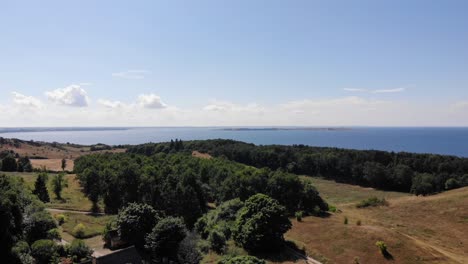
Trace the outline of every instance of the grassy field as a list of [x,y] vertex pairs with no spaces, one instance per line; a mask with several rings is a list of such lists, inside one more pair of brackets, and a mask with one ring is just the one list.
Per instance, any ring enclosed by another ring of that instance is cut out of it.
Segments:
[[[79,183],[74,174],[68,174],[64,177],[68,180],[68,187],[64,188],[62,192],[62,200],[56,199],[56,197],[52,190],[51,179],[55,174],[49,174],[48,190],[51,201],[45,205],[49,208],[72,210],[83,211],[88,211],[92,208],[92,204],[87,197],[85,197],[81,190]],[[6,174],[22,177],[29,188],[32,190],[34,189],[34,183],[37,177],[37,173],[8,173]]]
[[75,237],[73,230],[75,226],[81,223],[85,226],[84,235],[85,238],[89,238],[101,235],[103,230],[104,230],[105,225],[116,216],[104,215],[94,215],[77,213],[63,212],[52,212],[52,216],[56,217],[56,215],[61,214],[65,215],[66,219],[65,223],[61,225],[63,232],[67,233],[72,236]]
[[[294,241],[298,247],[304,247],[308,254],[325,263],[352,263],[355,259],[363,263],[468,263],[468,206],[468,188],[464,188],[426,197],[417,197],[406,194],[391,192],[387,192],[307,177],[302,179],[312,181],[323,197],[332,204],[336,205],[339,211],[325,218],[315,217],[307,217],[301,222],[293,221],[293,228],[285,235],[286,239]],[[374,207],[359,209],[355,207],[358,202],[373,196],[387,199],[389,206]],[[390,259],[384,258],[374,243],[381,240],[387,244],[391,257]],[[345,216],[348,220],[348,224],[344,224]],[[361,224],[357,225],[358,220]]]

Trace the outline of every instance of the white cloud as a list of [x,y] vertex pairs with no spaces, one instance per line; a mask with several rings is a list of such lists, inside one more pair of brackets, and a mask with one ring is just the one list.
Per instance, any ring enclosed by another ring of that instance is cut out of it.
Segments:
[[406,90],[406,88],[396,88],[394,89],[387,89],[375,90],[371,92],[373,93],[397,93],[402,92]]
[[28,107],[31,108],[40,108],[43,106],[42,102],[38,99],[34,97],[30,96],[27,96],[17,92],[12,92],[13,98],[13,102],[15,105]]
[[402,87],[403,88],[385,89],[378,89],[374,90],[359,88],[344,88],[343,90],[348,92],[352,92],[369,93],[377,94],[380,93],[397,93],[405,91],[407,89]]
[[126,106],[125,104],[119,101],[112,101],[103,99],[99,99],[97,103],[107,108],[121,108]]
[[457,102],[456,102],[451,105],[451,109],[456,111],[466,109],[464,108],[468,108],[468,101],[459,101]]
[[345,88],[342,90],[350,92],[368,92],[368,90],[367,89],[357,88]]
[[159,96],[155,94],[142,94],[140,95],[139,95],[137,103],[142,107],[144,108],[151,109],[160,109],[165,108],[168,106],[161,100],[160,96]]
[[203,107],[203,110],[207,111],[228,112],[230,111],[235,112],[261,112],[265,110],[264,108],[255,103],[251,103],[246,105],[235,104],[231,102],[225,101],[213,101],[212,103]]
[[69,106],[81,107],[85,107],[89,105],[89,98],[86,91],[79,85],[73,84],[61,89],[57,89],[53,91],[46,92],[46,95],[50,101],[52,101],[57,104]]
[[146,77],[144,76],[150,73],[150,72],[146,70],[127,70],[129,71],[124,71],[120,72],[112,73],[112,76],[115,77],[126,79],[143,79]]

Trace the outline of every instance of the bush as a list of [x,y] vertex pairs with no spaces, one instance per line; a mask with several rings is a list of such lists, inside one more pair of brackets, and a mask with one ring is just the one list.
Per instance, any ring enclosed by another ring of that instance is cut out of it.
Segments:
[[223,253],[226,246],[226,238],[223,233],[217,230],[213,230],[210,234],[209,233],[208,240],[210,244],[210,248],[216,252],[219,253]]
[[361,226],[361,220],[357,220],[356,224],[357,226]]
[[64,224],[67,220],[67,217],[63,214],[57,214],[55,217],[59,225],[60,225]]
[[344,224],[347,225],[348,223],[348,217],[345,216],[344,219]]
[[217,263],[220,264],[263,264],[267,263],[265,261],[252,256],[236,256],[232,257],[226,257]]
[[32,255],[36,260],[38,264],[46,264],[51,263],[54,259],[58,257],[58,252],[57,254],[58,246],[51,240],[46,240],[42,239],[44,240],[38,240],[32,244],[31,249],[31,253]]
[[73,231],[73,235],[77,238],[84,238],[85,236],[85,232],[86,228],[84,224],[80,223],[78,224],[74,227],[72,233]]
[[382,241],[378,241],[377,240],[376,245],[379,249],[380,251],[383,255],[387,255],[388,253],[387,249],[387,245]]
[[299,222],[302,222],[303,212],[301,211],[299,211],[295,213],[296,220]]
[[61,239],[61,236],[59,230],[56,228],[52,228],[54,229],[50,229],[47,233],[47,239],[53,240],[57,240]]
[[333,212],[333,213],[337,212],[337,210],[336,206],[332,205],[329,205],[329,212]]
[[448,179],[445,183],[445,188],[446,190],[450,190],[452,189],[459,188],[460,186],[460,182],[453,178]]
[[72,257],[75,262],[79,262],[83,259],[87,259],[90,258],[93,251],[85,244],[83,240],[79,239],[74,239],[68,248],[68,254]]
[[49,213],[45,211],[39,211],[34,213],[24,221],[24,229],[26,237],[27,242],[31,243],[37,240],[47,238],[48,234],[48,231],[57,227],[55,221]]
[[384,206],[388,205],[388,203],[385,199],[385,198],[380,199],[376,197],[373,197],[363,200],[356,205],[357,208],[362,208],[380,206]]

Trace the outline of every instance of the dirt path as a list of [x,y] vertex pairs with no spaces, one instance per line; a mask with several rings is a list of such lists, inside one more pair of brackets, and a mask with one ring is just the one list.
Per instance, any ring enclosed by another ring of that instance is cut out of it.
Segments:
[[79,214],[94,215],[105,215],[105,213],[96,213],[89,211],[70,210],[63,209],[46,208],[46,210],[50,212],[61,213],[75,213]]

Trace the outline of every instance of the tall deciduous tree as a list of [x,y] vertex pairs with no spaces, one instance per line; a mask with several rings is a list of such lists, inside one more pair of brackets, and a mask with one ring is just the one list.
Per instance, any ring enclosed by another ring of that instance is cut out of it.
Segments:
[[61,195],[62,189],[68,187],[68,183],[65,177],[64,173],[60,173],[58,174],[52,178],[52,182],[53,190],[57,198],[58,199],[62,199]]
[[270,251],[281,247],[284,241],[284,233],[291,228],[291,223],[287,216],[286,209],[275,200],[268,196],[263,194],[256,194],[248,199],[245,203],[244,207],[240,210],[237,218],[233,236],[236,243],[248,250],[253,251]]

